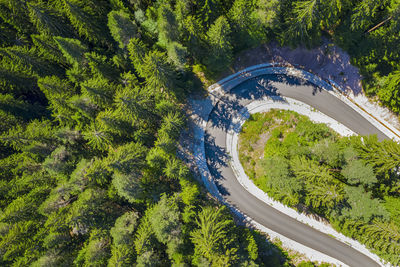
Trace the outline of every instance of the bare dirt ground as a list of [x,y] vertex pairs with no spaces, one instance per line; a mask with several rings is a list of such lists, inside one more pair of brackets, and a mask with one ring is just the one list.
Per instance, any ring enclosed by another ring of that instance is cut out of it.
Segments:
[[224,77],[230,74],[235,73],[247,67],[263,63],[274,62],[287,63],[318,75],[324,79],[329,79],[338,84],[349,97],[359,104],[369,113],[387,122],[396,128],[400,129],[399,117],[388,109],[380,105],[377,100],[366,97],[363,91],[361,82],[362,78],[357,68],[350,63],[350,56],[340,48],[329,42],[325,41],[322,45],[316,48],[310,49],[303,47],[292,49],[288,47],[281,47],[274,42],[261,45],[257,47],[246,50],[239,54],[232,65],[229,73],[225,73]]
[[345,90],[350,90],[356,95],[362,93],[361,78],[362,78],[358,71],[358,69],[350,64],[350,57],[341,49],[331,43],[326,42],[319,47],[310,50],[303,47],[299,47],[295,49],[291,49],[288,47],[279,47],[276,43],[264,44],[252,49],[247,50],[241,53],[236,59],[233,65],[233,71],[236,72],[246,67],[267,62],[279,62],[288,63],[314,73],[325,79],[330,79],[336,82]]

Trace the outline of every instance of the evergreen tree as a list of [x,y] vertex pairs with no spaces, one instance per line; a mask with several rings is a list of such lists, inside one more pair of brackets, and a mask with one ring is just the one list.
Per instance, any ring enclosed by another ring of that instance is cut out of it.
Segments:
[[348,197],[348,202],[352,209],[344,209],[343,211],[344,215],[351,218],[356,220],[358,219],[367,222],[371,221],[373,218],[380,217],[384,219],[388,219],[388,214],[384,207],[378,199],[372,199],[371,192],[365,192],[361,186],[357,187],[353,187],[347,186],[345,189],[346,194]]
[[198,228],[191,232],[191,237],[192,241],[195,245],[195,255],[205,257],[213,265],[234,263],[236,251],[236,248],[229,248],[229,244],[233,241],[228,239],[229,226],[233,223],[231,220],[227,220],[222,214],[223,210],[222,208],[216,210],[212,207],[206,207],[198,214],[198,218],[196,222]]
[[207,37],[208,43],[210,47],[210,54],[207,60],[207,64],[211,70],[219,71],[229,65],[232,59],[232,47],[230,39],[231,29],[226,17],[220,16],[209,29],[207,33]]
[[180,70],[182,70],[183,69],[186,62],[187,50],[186,48],[179,43],[175,42],[172,42],[167,45],[167,50],[168,56],[171,62]]
[[52,151],[57,143],[57,141],[54,134],[54,130],[50,122],[45,120],[39,121],[40,120],[35,120],[26,125],[16,125],[5,134],[1,137],[3,142],[9,145],[15,149],[21,151],[28,150],[36,145],[42,146],[45,151]]
[[9,62],[11,69],[17,70],[21,70],[22,73],[28,73],[32,76],[37,78],[41,76],[54,75],[61,75],[63,72],[62,68],[56,64],[52,62],[47,61],[41,58],[37,50],[31,48],[14,46],[0,50],[0,54],[3,58],[3,62]]
[[[46,111],[44,107],[39,105],[34,105],[30,104],[23,100],[14,98],[11,94],[0,94],[0,109],[5,112],[11,114],[16,117],[28,121],[37,118],[39,118],[46,115]],[[20,124],[9,124],[8,127],[14,126]]]
[[72,65],[83,67],[84,63],[84,55],[88,50],[88,48],[77,39],[66,38],[60,37],[56,37],[54,38],[60,50],[69,63]]
[[108,27],[113,38],[118,43],[120,48],[122,49],[126,48],[129,43],[130,39],[138,37],[138,30],[137,26],[134,21],[130,20],[129,14],[122,10],[117,11],[113,10],[108,15]]
[[367,1],[362,1],[358,2],[356,6],[351,12],[355,12],[351,15],[351,28],[354,30],[360,29],[365,31],[369,25],[370,25],[372,20],[376,17],[379,10],[383,8],[383,7],[387,1],[385,1],[365,0]]
[[168,62],[166,54],[158,51],[153,51],[148,53],[143,59],[143,63],[138,70],[140,75],[145,78],[147,86],[153,91],[155,96],[159,96],[164,94],[164,92],[171,97],[171,93],[176,96],[180,96],[180,92],[176,86],[176,75],[172,67]]
[[20,0],[4,0],[0,2],[0,18],[5,22],[13,26],[16,30],[20,32],[25,33],[31,32],[32,28],[32,25],[29,20],[28,13],[27,5],[26,1]]
[[73,202],[70,210],[69,211],[69,216],[71,235],[79,237],[79,236],[83,236],[89,233],[91,229],[98,228],[106,228],[111,227],[115,219],[121,215],[121,212],[113,202],[108,200],[107,192],[102,189],[96,188],[89,188],[79,194],[77,201]]
[[137,132],[150,130],[155,131],[158,125],[157,123],[159,119],[157,115],[153,111],[153,101],[150,97],[146,91],[139,87],[132,87],[128,86],[124,88],[119,90],[118,90],[115,96],[115,109],[117,113],[119,118],[125,121],[130,123],[131,127],[134,127],[136,132],[130,133],[135,135]]
[[159,241],[167,246],[167,252],[170,259],[176,264],[184,264],[181,260],[181,252],[183,243],[182,228],[182,224],[180,220],[180,213],[176,202],[174,198],[169,198],[165,195],[163,195],[158,203],[154,206],[150,212],[149,216],[149,220],[153,230],[154,234]]
[[277,0],[257,0],[255,4],[256,8],[255,9],[251,15],[257,22],[256,24],[260,25],[266,28],[274,28],[279,25],[278,24],[278,16],[280,13],[281,2]]
[[102,129],[116,137],[115,139],[122,138],[123,138],[127,141],[132,139],[134,135],[135,130],[133,126],[130,122],[120,118],[119,114],[109,109],[106,110],[99,113],[96,119],[96,121],[101,128]]
[[312,207],[316,210],[321,209],[327,209],[325,208],[333,209],[339,206],[343,201],[345,196],[344,193],[343,186],[339,181],[332,180],[328,182],[318,183],[306,183],[305,189],[308,191],[305,197],[305,203]]
[[147,47],[145,45],[140,39],[136,38],[132,38],[129,43],[128,45],[128,49],[130,57],[131,60],[136,70],[140,73],[142,72],[142,67],[144,59],[145,56],[148,51]]
[[178,27],[175,16],[171,8],[168,4],[162,4],[158,9],[158,16],[157,20],[158,36],[159,43],[164,47],[165,47],[171,42],[177,41],[179,36]]
[[362,137],[362,140],[356,144],[357,148],[360,153],[360,157],[362,158],[373,167],[375,171],[378,175],[382,175],[387,178],[389,178],[391,174],[396,172],[399,170],[400,154],[400,145],[395,142],[387,140],[380,143],[376,136],[370,136],[368,137]]
[[113,239],[113,244],[111,250],[112,256],[109,261],[108,265],[113,266],[126,266],[134,264],[136,254],[134,248],[134,234],[137,228],[139,219],[139,214],[135,212],[131,211],[124,214],[115,221],[115,225],[111,228],[110,233]]
[[283,38],[289,38],[291,44],[296,44],[296,42],[304,43],[310,45],[317,43],[320,39],[320,27],[322,27],[329,32],[331,29],[337,22],[342,6],[342,0],[332,1],[327,1],[307,0],[305,1],[297,1],[293,2],[293,14],[287,21],[288,31],[284,33]]
[[43,4],[34,4],[30,3],[32,4],[28,4],[29,11],[29,15],[32,23],[36,28],[38,32],[51,36],[74,37],[74,31],[66,19],[57,13],[53,10],[49,9]]
[[266,158],[262,163],[265,170],[266,170],[265,174],[268,178],[267,186],[272,188],[279,189],[286,194],[292,195],[299,192],[303,189],[303,185],[300,179],[292,175],[289,166],[289,161],[280,156],[274,156]]
[[110,159],[110,166],[115,170],[123,174],[138,173],[139,170],[144,167],[144,163],[145,156],[147,151],[145,147],[139,143],[131,142],[117,148],[113,153],[109,155]]
[[120,74],[116,68],[112,64],[109,59],[105,56],[100,55],[94,52],[90,52],[92,53],[86,53],[84,54],[85,58],[87,61],[93,75],[98,76],[102,78],[107,79],[111,81],[118,81],[120,76]]
[[77,266],[105,266],[110,256],[110,245],[111,241],[107,231],[95,230],[91,232],[90,237],[84,247],[80,250],[78,255],[74,262]]
[[341,172],[347,180],[348,183],[353,185],[357,185],[362,184],[368,186],[372,186],[375,182],[376,184],[377,180],[372,167],[369,165],[364,164],[364,162],[360,160],[356,160],[352,161],[347,165],[345,167]]
[[182,38],[184,42],[185,46],[187,46],[190,53],[192,55],[199,61],[204,58],[203,57],[205,53],[205,47],[206,45],[203,36],[205,35],[204,32],[205,30],[203,25],[197,20],[192,16],[187,16],[182,23],[182,32],[183,30]]
[[400,98],[399,92],[400,90],[400,70],[397,70],[380,79],[379,83],[381,85],[379,90],[377,94],[382,102],[383,103],[388,106],[395,112],[399,113],[400,111],[400,104],[399,106]]
[[41,57],[42,57],[50,61],[56,62],[63,66],[64,67],[68,65],[66,59],[64,59],[63,55],[54,39],[50,36],[46,34],[42,34],[38,35],[31,35],[32,41]]
[[39,87],[46,97],[49,102],[50,106],[52,110],[52,116],[58,120],[61,123],[65,125],[71,125],[71,117],[73,114],[73,109],[69,105],[67,100],[74,95],[75,91],[73,87],[67,82],[69,81],[59,79],[57,76],[52,76],[39,79],[38,82]]
[[92,103],[98,106],[103,109],[110,107],[113,101],[113,97],[115,92],[115,87],[112,83],[111,85],[108,80],[97,77],[86,81],[81,84],[82,92],[82,96],[89,98]]
[[157,264],[164,265],[168,263],[160,257],[162,256],[159,254],[157,249],[160,245],[154,235],[149,219],[149,215],[152,210],[148,210],[144,216],[141,220],[141,222],[136,234],[135,235],[135,249],[138,255],[137,260],[137,264],[140,266],[156,266]]
[[[17,38],[17,31],[10,25],[5,24],[0,17],[0,47],[12,46]],[[0,8],[0,13],[1,11],[1,6]]]
[[213,24],[216,19],[223,13],[222,7],[222,3],[218,0],[202,0],[197,4],[200,8],[198,9],[197,18],[200,22],[202,24],[207,28],[212,24]]
[[232,33],[237,44],[239,49],[242,47],[250,47],[266,35],[263,33],[259,24],[255,24],[256,22],[252,13],[254,11],[255,7],[253,3],[248,1],[242,0],[235,0],[227,16],[227,18],[231,21],[232,29]]
[[108,1],[100,0],[102,1],[95,1],[91,0],[89,1],[73,0],[65,1],[64,9],[67,16],[74,28],[78,31],[79,35],[83,37],[92,42],[105,45],[111,46],[110,37],[108,33],[106,15],[109,10]]

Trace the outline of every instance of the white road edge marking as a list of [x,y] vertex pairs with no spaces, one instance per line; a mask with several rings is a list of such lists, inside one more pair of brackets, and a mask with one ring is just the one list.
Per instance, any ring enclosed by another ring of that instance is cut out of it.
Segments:
[[[321,232],[331,235],[336,239],[350,246],[363,254],[368,256],[381,265],[384,265],[378,256],[372,253],[363,245],[357,241],[347,237],[336,231],[329,225],[314,219],[291,208],[271,198],[253,183],[246,174],[240,162],[238,154],[238,140],[241,129],[246,120],[253,114],[262,112],[266,112],[272,109],[276,109],[291,110],[308,117],[314,122],[326,124],[340,135],[345,136],[355,135],[355,133],[342,124],[333,119],[310,106],[304,103],[288,97],[275,97],[265,97],[261,100],[254,101],[244,107],[237,113],[233,115],[231,123],[228,129],[226,140],[226,145],[227,151],[230,156],[230,165],[239,183],[250,193],[268,205],[273,207],[283,213]],[[345,264],[333,258],[315,250],[304,246],[285,237],[284,239],[279,233],[282,242],[286,247],[303,253],[309,258],[314,261],[327,262],[339,265],[345,265]],[[269,229],[264,229],[268,234],[275,237],[277,234]]]
[[[209,96],[203,100],[192,100],[191,102],[195,107],[194,112],[191,116],[195,126],[193,131],[194,135],[194,143],[193,152],[195,159],[202,181],[211,194],[227,206],[240,217],[258,229],[264,232],[269,233],[271,237],[279,237],[286,244],[296,247],[299,252],[314,251],[316,255],[321,253],[289,239],[278,233],[276,233],[256,222],[225,201],[220,193],[208,168],[205,153],[204,139],[205,131],[209,116],[214,106],[224,94],[248,79],[267,74],[276,74],[294,76],[308,81],[315,85],[326,89],[331,94],[335,96],[347,104],[370,122],[381,131],[394,140],[399,141],[400,131],[388,123],[384,121],[385,127],[374,118],[365,112],[342,94],[338,89],[332,86],[317,76],[309,72],[291,67],[283,67],[278,64],[272,63],[266,63],[248,67],[243,70],[231,75],[208,87]],[[324,261],[328,260],[332,263],[345,266],[342,262],[325,255]],[[389,264],[384,264],[378,257],[380,266],[392,266]],[[390,128],[389,131],[386,127]]]

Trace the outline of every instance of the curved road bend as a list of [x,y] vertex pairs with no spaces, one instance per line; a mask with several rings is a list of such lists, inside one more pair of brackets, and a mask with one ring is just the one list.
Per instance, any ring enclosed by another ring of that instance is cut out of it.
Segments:
[[238,112],[246,105],[253,101],[269,95],[278,95],[290,97],[308,104],[343,124],[355,132],[362,135],[377,134],[380,140],[388,138],[363,117],[344,103],[331,94],[312,85],[290,77],[275,75],[263,75],[244,82],[234,88],[222,99],[216,105],[210,114],[205,133],[205,146],[207,163],[221,193],[226,201],[262,225],[295,241],[337,259],[350,266],[379,266],[375,261],[347,245],[296,220],[278,211],[255,197],[240,185],[228,163],[228,156],[226,152],[226,138],[227,130],[231,122],[231,114]]

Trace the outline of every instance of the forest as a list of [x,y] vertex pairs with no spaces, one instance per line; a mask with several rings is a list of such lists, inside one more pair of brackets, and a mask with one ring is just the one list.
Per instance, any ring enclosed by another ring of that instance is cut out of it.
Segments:
[[400,176],[398,170],[400,155],[400,144],[390,140],[378,141],[376,136],[361,136],[342,137],[324,124],[312,123],[309,118],[292,111],[272,110],[270,112],[255,114],[244,124],[239,142],[239,156],[246,172],[256,185],[275,199],[302,212],[317,214],[327,219],[338,231],[358,240],[374,251],[378,255],[396,266],[400,264]]
[[[0,0],[0,262],[1,266],[142,266],[190,265],[213,266],[241,265],[246,266],[287,264],[284,256],[257,232],[236,224],[230,212],[210,197],[188,168],[176,155],[179,135],[187,123],[183,109],[188,95],[204,91],[205,85],[213,82],[226,70],[240,51],[273,41],[293,47],[304,45],[312,48],[327,38],[347,51],[362,74],[365,91],[395,112],[400,112],[399,80],[400,4],[397,0],[376,1],[326,0],[198,0]],[[370,193],[391,195],[396,192],[383,192],[389,187],[383,186]],[[365,149],[382,149],[369,138],[374,145]],[[346,229],[353,226],[349,224],[337,226]],[[393,175],[382,169],[381,175]],[[360,231],[371,231],[360,225]]]

